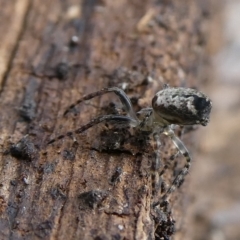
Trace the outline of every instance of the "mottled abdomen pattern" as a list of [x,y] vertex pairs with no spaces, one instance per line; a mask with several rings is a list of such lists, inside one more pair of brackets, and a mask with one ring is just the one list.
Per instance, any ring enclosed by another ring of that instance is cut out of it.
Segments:
[[152,106],[155,114],[165,120],[170,124],[187,125],[200,124],[206,126],[209,121],[209,117],[211,110],[212,106],[212,102],[207,96],[200,92],[194,89],[188,88],[166,88],[156,93],[152,101]]

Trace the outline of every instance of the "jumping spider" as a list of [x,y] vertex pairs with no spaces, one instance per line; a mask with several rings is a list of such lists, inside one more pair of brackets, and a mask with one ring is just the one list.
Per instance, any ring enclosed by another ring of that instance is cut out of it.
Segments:
[[[159,201],[153,204],[156,206],[165,201],[174,190],[180,186],[188,172],[191,164],[191,158],[187,149],[183,143],[175,134],[173,130],[174,125],[180,125],[182,126],[198,124],[205,126],[208,124],[210,112],[211,112],[212,104],[211,100],[204,94],[194,89],[178,87],[174,88],[166,85],[164,89],[156,93],[152,100],[152,108],[143,108],[136,114],[133,108],[130,100],[124,91],[118,87],[105,88],[99,91],[88,94],[71,105],[63,114],[66,115],[77,105],[82,102],[104,94],[106,93],[113,92],[119,97],[127,114],[126,116],[120,115],[105,115],[97,117],[81,127],[73,131],[67,133],[49,141],[48,144],[52,143],[67,136],[73,136],[73,134],[78,134],[102,122],[113,121],[120,123],[125,123],[132,127],[137,128],[142,131],[148,131],[152,133],[157,146],[160,147],[160,140],[159,135],[163,134],[170,137],[176,147],[186,160],[186,164],[175,178],[170,186]],[[160,152],[158,148],[156,151],[155,167],[160,165]],[[140,114],[141,119],[137,118]]]

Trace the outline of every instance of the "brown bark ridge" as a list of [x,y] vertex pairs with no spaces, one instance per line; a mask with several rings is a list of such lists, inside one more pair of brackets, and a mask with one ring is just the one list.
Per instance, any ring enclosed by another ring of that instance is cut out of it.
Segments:
[[[168,206],[154,209],[151,204],[161,197],[161,189],[153,195],[152,186],[151,166],[154,150],[149,137],[123,126],[108,124],[100,124],[76,136],[76,142],[69,138],[64,138],[50,145],[46,146],[48,140],[77,128],[96,116],[117,112],[121,102],[111,93],[79,105],[67,117],[62,116],[67,107],[85,94],[111,86],[116,86],[124,89],[131,99],[136,111],[151,104],[152,97],[162,86],[163,82],[175,86],[198,86],[196,79],[204,43],[202,34],[203,20],[205,16],[202,6],[193,0],[176,1],[134,0],[130,1],[122,0],[55,0],[43,1],[35,0],[7,1],[1,0],[0,18],[1,22],[0,49],[0,110],[0,142],[1,146],[0,167],[0,239],[170,239],[183,215],[183,207],[180,203],[183,195],[179,189],[172,195]],[[163,176],[163,181],[167,186],[185,161],[179,156],[173,161],[169,161],[175,150],[169,138],[162,137],[162,165],[169,164],[168,170]],[[190,142],[190,134],[183,136],[185,142]]]

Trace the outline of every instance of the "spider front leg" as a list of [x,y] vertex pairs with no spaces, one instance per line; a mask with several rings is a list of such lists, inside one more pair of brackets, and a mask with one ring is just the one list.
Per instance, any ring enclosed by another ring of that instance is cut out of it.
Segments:
[[92,127],[100,123],[108,121],[115,121],[115,122],[128,124],[130,126],[134,127],[138,126],[139,122],[132,118],[127,116],[111,115],[102,115],[104,116],[100,116],[92,120],[88,123],[73,131],[68,132],[55,138],[47,142],[48,145],[53,143],[58,140],[62,139],[68,136],[68,137],[72,137],[75,134],[79,134]]
[[67,134],[61,135],[49,141],[47,144],[51,144],[56,141],[68,136],[72,137],[75,134],[73,133],[78,134],[84,131],[93,126],[105,121],[112,121],[123,122],[128,124],[131,126],[135,127],[139,125],[140,123],[139,119],[137,117],[133,108],[130,100],[126,94],[122,89],[115,87],[111,87],[113,88],[105,88],[99,91],[91,93],[85,96],[78,100],[67,108],[64,113],[64,116],[68,114],[74,107],[84,101],[86,101],[98,96],[111,92],[114,92],[120,99],[128,115],[129,116],[109,115],[100,116],[90,121],[90,122],[74,131],[69,132],[65,133]]
[[186,163],[183,168],[180,172],[175,178],[172,183],[170,187],[165,193],[161,199],[161,201],[159,201],[153,204],[154,207],[158,206],[158,205],[167,200],[167,199],[171,193],[175,191],[175,189],[179,188],[183,182],[184,181],[184,177],[188,174],[191,164],[191,158],[187,149],[183,143],[175,134],[173,130],[169,127],[168,127],[164,129],[163,133],[171,138],[174,144],[182,155],[185,157],[186,161]]
[[105,88],[99,91],[91,93],[85,96],[78,100],[73,104],[68,107],[65,111],[63,115],[65,116],[74,108],[79,104],[84,101],[86,101],[98,96],[100,96],[107,93],[114,92],[120,99],[125,109],[125,110],[131,118],[136,120],[137,122],[138,120],[138,119],[133,108],[130,100],[126,94],[122,89],[116,87],[113,87],[109,88]]

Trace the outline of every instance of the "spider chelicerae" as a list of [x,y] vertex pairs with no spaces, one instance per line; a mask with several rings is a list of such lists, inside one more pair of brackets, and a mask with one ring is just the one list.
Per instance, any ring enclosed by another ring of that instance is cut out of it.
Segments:
[[[113,121],[127,124],[132,127],[137,128],[142,131],[146,131],[151,132],[158,148],[161,146],[159,135],[163,134],[170,137],[176,147],[186,160],[186,163],[182,169],[175,178],[170,186],[161,198],[161,201],[154,203],[154,206],[158,206],[161,202],[166,201],[170,194],[181,185],[190,168],[191,162],[191,158],[187,149],[184,144],[175,134],[173,130],[175,124],[182,126],[200,124],[204,126],[208,125],[212,104],[211,100],[204,94],[194,89],[179,87],[170,87],[166,85],[163,90],[156,93],[152,100],[152,108],[143,108],[136,114],[130,100],[124,91],[117,87],[105,88],[99,91],[91,93],[83,97],[70,106],[64,113],[66,116],[74,107],[82,102],[107,93],[114,92],[120,99],[127,114],[128,115],[105,115],[96,117],[88,123],[75,130],[59,136],[49,141],[48,144],[52,144],[54,142],[67,136],[72,136],[75,134],[79,134],[97,124],[102,122]],[[156,153],[155,166],[160,166],[160,152],[157,148]],[[137,118],[140,114],[141,119]]]

